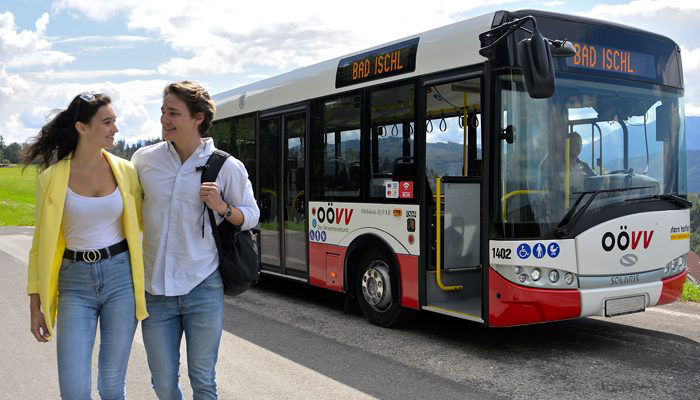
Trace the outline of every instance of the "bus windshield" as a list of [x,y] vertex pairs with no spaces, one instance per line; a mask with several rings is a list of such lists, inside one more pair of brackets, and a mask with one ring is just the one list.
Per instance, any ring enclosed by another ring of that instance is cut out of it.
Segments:
[[580,196],[600,191],[588,208],[588,212],[622,203],[629,198],[663,194],[687,195],[683,103],[682,92],[657,86],[591,77],[565,77],[557,79],[555,95],[547,99],[529,98],[521,75],[505,74],[497,80],[497,93],[499,105],[500,139],[496,149],[500,152],[499,209],[493,216],[495,224],[501,225],[505,237],[540,237],[551,233]]

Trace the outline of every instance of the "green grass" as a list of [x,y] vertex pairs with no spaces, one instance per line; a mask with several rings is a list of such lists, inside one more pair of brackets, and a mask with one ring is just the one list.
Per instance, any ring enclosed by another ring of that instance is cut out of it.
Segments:
[[689,281],[684,285],[681,301],[685,301],[696,302],[700,303],[700,286]]
[[17,166],[6,168],[0,168],[0,226],[34,226],[34,208],[36,184],[36,166],[30,165],[23,172],[21,167]]

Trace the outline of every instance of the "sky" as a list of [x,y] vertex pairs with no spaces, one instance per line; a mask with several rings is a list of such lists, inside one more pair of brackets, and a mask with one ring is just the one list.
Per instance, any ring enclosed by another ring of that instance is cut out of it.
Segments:
[[700,115],[700,2],[694,0],[662,1],[645,0],[621,1],[512,1],[508,0],[470,1],[441,0],[419,1],[292,1],[150,0],[0,0],[0,132],[6,143],[26,141],[38,132],[53,110],[65,108],[75,95],[84,91],[102,92],[111,95],[120,131],[118,138],[128,142],[161,136],[159,121],[162,89],[168,82],[187,79],[200,82],[212,95],[292,70],[496,10],[538,9],[595,18],[630,25],[668,36],[681,46],[686,90],[686,115]]

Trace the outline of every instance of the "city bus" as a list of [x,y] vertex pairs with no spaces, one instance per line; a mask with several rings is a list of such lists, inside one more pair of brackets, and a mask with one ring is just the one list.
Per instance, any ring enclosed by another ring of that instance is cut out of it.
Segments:
[[683,87],[680,47],[666,36],[594,19],[530,10],[490,13],[279,75],[213,96],[217,110],[210,133],[216,145],[245,163],[261,210],[258,240],[262,275],[271,275],[346,294],[347,301],[356,301],[369,322],[387,328],[425,310],[477,322],[494,328],[596,316],[614,317],[679,300],[686,279],[689,239]]

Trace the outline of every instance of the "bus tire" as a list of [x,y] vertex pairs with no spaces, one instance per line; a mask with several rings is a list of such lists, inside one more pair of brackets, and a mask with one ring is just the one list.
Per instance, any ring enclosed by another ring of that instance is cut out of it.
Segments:
[[363,313],[370,323],[383,327],[391,327],[403,322],[408,311],[401,306],[400,297],[399,275],[394,262],[382,252],[375,250],[368,250],[362,255],[355,277],[356,298]]

